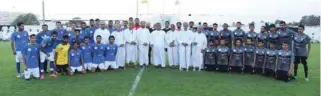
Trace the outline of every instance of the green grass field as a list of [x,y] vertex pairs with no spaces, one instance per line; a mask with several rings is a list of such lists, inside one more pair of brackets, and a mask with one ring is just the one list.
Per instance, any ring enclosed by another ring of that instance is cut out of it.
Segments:
[[[289,83],[274,80],[274,79],[256,75],[251,75],[245,74],[243,75],[231,73],[222,73],[201,71],[201,72],[196,71],[182,72],[172,69],[163,69],[147,68],[143,73],[137,88],[133,96],[319,96],[320,94],[320,48],[318,44],[314,44],[308,61],[309,67],[310,81],[306,82],[304,79],[304,75],[302,65],[300,65],[298,79]],[[62,76],[58,78],[52,78],[46,76],[45,80],[37,80],[25,81],[22,79],[16,77],[14,57],[10,48],[10,44],[7,42],[0,42],[0,51],[1,55],[0,62],[0,96],[128,96],[129,92],[140,69],[128,68],[125,70],[104,72],[102,73],[91,73],[83,75],[81,74],[74,76]]]

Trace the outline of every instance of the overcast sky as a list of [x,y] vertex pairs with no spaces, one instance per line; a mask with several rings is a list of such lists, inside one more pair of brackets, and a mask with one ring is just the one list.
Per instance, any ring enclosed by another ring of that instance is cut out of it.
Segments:
[[[214,16],[207,16],[208,19],[219,18],[217,21],[226,22],[237,20],[238,21],[257,21],[259,20],[272,21],[276,19],[280,19],[288,21],[296,21],[300,20],[301,16],[311,14],[315,14],[319,15],[321,13],[320,10],[321,0],[179,0],[179,5],[175,5],[176,0],[147,0],[150,2],[147,4],[139,4],[139,13],[142,14],[150,13],[153,14],[182,14],[182,16],[177,16],[178,18],[182,18],[188,14],[192,14],[192,16],[196,16],[193,14],[210,14]],[[135,17],[136,9],[136,0],[45,0],[46,19],[70,19],[76,16],[81,15],[80,17],[85,19],[94,18],[98,17],[107,19],[112,18],[117,18],[126,19],[130,16]],[[42,5],[41,0],[0,0],[2,2],[0,6],[0,11],[28,12],[31,12],[37,14],[42,18]],[[122,15],[107,15],[109,14],[124,14]],[[202,20],[205,18],[201,18],[198,20]]]

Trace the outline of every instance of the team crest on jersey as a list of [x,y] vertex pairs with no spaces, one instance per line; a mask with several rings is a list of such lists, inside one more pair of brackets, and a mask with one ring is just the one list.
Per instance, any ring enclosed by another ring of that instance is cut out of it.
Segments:
[[97,49],[97,47],[93,48],[96,49]]
[[31,51],[31,48],[28,48],[28,51]]
[[17,35],[17,38],[20,38],[20,35]]
[[111,48],[107,47],[108,50]]
[[85,47],[82,47],[82,49],[85,49]]
[[73,56],[74,56],[74,53],[70,54]]

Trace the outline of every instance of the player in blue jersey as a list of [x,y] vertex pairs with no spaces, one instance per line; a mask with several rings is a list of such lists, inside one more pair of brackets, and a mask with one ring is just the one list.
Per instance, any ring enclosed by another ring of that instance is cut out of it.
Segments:
[[118,69],[118,65],[116,63],[116,61],[115,61],[118,48],[119,47],[115,44],[114,43],[115,38],[114,36],[110,36],[109,38],[109,42],[110,43],[106,44],[105,57],[106,58],[105,65],[107,68],[108,70],[109,66],[113,69]]
[[75,42],[76,42],[80,44],[83,42],[84,37],[82,35],[81,37],[80,31],[82,30],[76,29],[75,30],[75,34],[70,36],[69,38],[69,42],[72,46],[74,41]]
[[57,33],[57,40],[63,40],[63,36],[66,35],[67,30],[63,28],[61,23],[62,22],[58,21],[56,23],[56,28],[51,31],[51,32],[56,31]]
[[94,42],[94,38],[93,35],[94,37],[94,32],[95,32],[97,28],[95,26],[95,21],[92,19],[90,19],[90,27],[88,28],[87,29],[89,39],[89,43],[92,44],[96,43]]
[[[36,35],[36,43],[41,45],[41,43],[42,43],[44,39],[50,38],[51,32],[48,31],[48,25],[44,24],[43,26],[42,24],[42,31]],[[43,63],[42,64],[44,64],[44,71],[47,72],[47,61],[46,61]],[[40,58],[41,57],[44,57],[42,56],[41,55],[46,55],[44,54],[40,54]],[[41,70],[41,65],[41,63],[40,66],[39,66]]]
[[51,34],[51,38],[47,38],[42,41],[42,45],[40,46],[42,46],[40,54],[40,70],[41,74],[40,79],[44,79],[44,72],[45,68],[43,67],[46,67],[44,63],[46,63],[45,60],[49,60],[50,62],[50,76],[53,77],[58,77],[56,76],[58,75],[54,74],[55,65],[54,63],[55,49],[58,44],[60,44],[60,42],[61,41],[57,40],[57,32],[55,31],[54,30]]
[[89,35],[88,31],[86,27],[87,27],[86,24],[86,22],[81,22],[80,29],[81,27],[80,32],[80,36],[82,37],[89,36]]
[[50,37],[50,32],[48,30],[48,25],[44,24],[43,26],[42,24],[42,31],[36,35],[36,42],[37,44],[41,44],[42,43],[44,39],[46,39]]
[[89,37],[86,36],[84,39],[83,45],[82,43],[81,46],[84,62],[84,68],[89,71],[91,71],[92,65],[93,56],[92,58],[93,55],[93,49],[92,44],[89,43],[90,40]]
[[21,22],[17,24],[18,28],[18,32],[16,32],[12,33],[11,38],[10,36],[11,44],[11,48],[13,52],[13,55],[15,55],[16,66],[16,70],[18,74],[17,77],[21,77],[22,73],[21,75],[20,67],[20,63],[22,60],[22,56],[21,51],[23,50],[24,46],[26,46],[27,45],[29,41],[28,32],[24,30],[24,23],[21,23]]
[[77,42],[73,42],[73,47],[69,52],[68,57],[69,57],[70,73],[69,75],[73,75],[75,72],[79,72],[86,73],[84,66],[83,60],[83,56],[82,52],[79,48],[79,43]]
[[25,45],[22,51],[22,55],[23,55],[22,57],[25,64],[24,73],[24,78],[25,80],[29,80],[31,76],[32,76],[38,79],[40,75],[39,74],[39,61],[38,63],[39,58],[39,54],[41,46],[38,44],[36,44],[36,36],[37,35],[34,34],[30,35],[30,43],[27,43],[26,47]]
[[105,61],[105,49],[106,49],[104,44],[102,44],[101,39],[102,41],[102,37],[99,35],[96,36],[96,42],[97,40],[96,44],[93,45],[93,61],[92,68],[92,72],[95,72],[97,67],[98,69],[99,67],[100,71],[105,71],[106,69],[106,67],[104,63]]

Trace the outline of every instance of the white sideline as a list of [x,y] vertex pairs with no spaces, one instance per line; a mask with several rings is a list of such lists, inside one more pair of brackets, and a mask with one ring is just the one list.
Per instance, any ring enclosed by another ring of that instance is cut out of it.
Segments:
[[143,73],[145,69],[145,65],[143,68],[141,68],[140,72],[136,75],[136,79],[135,79],[134,83],[131,88],[128,96],[133,96],[137,87],[138,84]]

